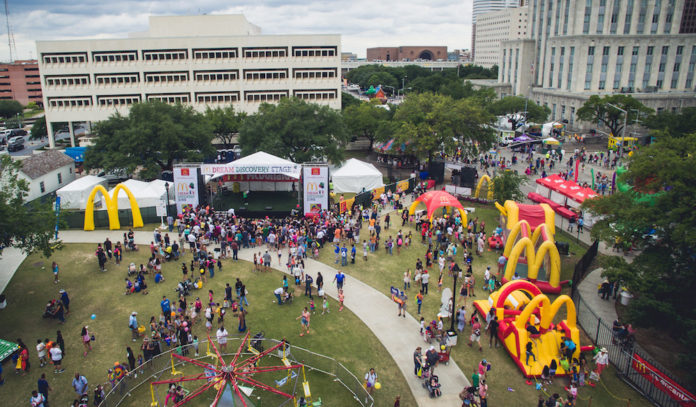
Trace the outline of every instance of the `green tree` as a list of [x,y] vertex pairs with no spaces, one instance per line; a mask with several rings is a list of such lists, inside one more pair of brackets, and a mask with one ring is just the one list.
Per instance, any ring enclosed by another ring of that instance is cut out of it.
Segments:
[[527,182],[527,176],[519,175],[510,170],[506,170],[493,178],[494,199],[502,205],[506,200],[522,201],[525,197],[525,196],[520,187]]
[[344,120],[351,134],[357,136],[367,138],[370,142],[368,151],[372,151],[373,144],[377,137],[379,128],[383,121],[388,121],[391,115],[389,111],[376,105],[375,102],[363,102],[359,104],[351,106],[345,110],[343,114]]
[[[646,118],[644,122],[646,127],[652,130],[653,135],[660,134],[661,130],[674,137],[682,137],[696,130],[696,107],[688,107],[682,109],[677,114],[670,111],[664,110]],[[632,112],[629,116],[629,123],[636,117],[636,113]]]
[[484,149],[489,148],[493,143],[495,136],[494,131],[490,125],[495,117],[469,99],[454,100],[450,97],[429,93],[410,95],[399,107],[394,116],[394,133],[400,142],[408,142],[408,149],[419,157],[430,159],[438,153],[452,154],[457,146],[461,146],[465,153],[476,154],[479,148]]
[[[396,89],[400,88],[399,87],[399,83],[396,77],[390,73],[386,72],[375,72],[366,79],[365,86],[366,87],[372,86],[377,87],[378,85],[389,86]],[[384,89],[384,91],[388,93],[392,93],[392,89]]]
[[[633,190],[586,201],[582,206],[602,218],[592,228],[592,236],[614,244],[617,239],[625,245],[635,245],[640,249],[630,264],[615,260],[608,264],[608,275],[623,282],[635,296],[629,307],[629,318],[637,324],[661,329],[682,340],[688,348],[696,345],[696,280],[694,273],[696,269],[696,214],[693,204],[696,200],[696,172],[692,170],[696,165],[696,133],[678,137],[666,134],[654,143],[635,152],[629,160],[629,167],[621,180],[633,185]],[[683,360],[691,365],[684,369],[692,374],[692,383],[696,384],[696,357],[685,355]],[[638,193],[657,193],[652,200],[639,199]]]
[[341,97],[341,107],[342,111],[345,111],[348,107],[361,104],[361,100],[355,97],[351,94],[347,92],[342,92]]
[[20,114],[23,112],[23,108],[21,104],[15,100],[0,100],[0,117],[5,118],[5,119],[14,117],[18,114]]
[[651,114],[653,110],[645,106],[638,100],[630,96],[626,95],[617,94],[600,97],[596,95],[591,96],[576,113],[577,118],[584,121],[603,124],[609,128],[611,134],[615,136],[623,135],[622,131],[624,126],[625,116],[623,112],[615,107],[631,112],[629,115],[636,114],[636,111],[646,115]]
[[40,116],[42,117],[37,118],[32,126],[31,131],[31,139],[34,140],[40,139],[47,136],[47,132],[45,116]]
[[[545,106],[539,106],[534,102],[523,97],[515,96],[509,96],[492,102],[487,108],[493,115],[505,116],[511,124],[512,130],[516,130],[526,122],[533,122],[540,123],[546,121],[550,113],[550,109]],[[526,107],[526,120],[525,117],[525,105]]]
[[191,108],[180,104],[170,105],[155,100],[144,103],[133,104],[127,116],[116,113],[106,120],[95,124],[93,131],[97,136],[93,146],[87,150],[85,158],[85,168],[101,168],[105,170],[122,169],[132,174],[137,168],[143,178],[156,178],[164,170],[171,170],[175,161],[184,160],[199,161],[215,152],[211,142],[213,138],[213,127],[205,119],[204,115],[196,112]]
[[21,168],[21,161],[14,161],[7,155],[1,155],[0,160],[0,242],[5,246],[11,246],[19,248],[28,253],[37,250],[41,251],[44,256],[49,257],[53,251],[53,237],[56,218],[50,203],[44,203],[37,200],[28,204],[24,202],[29,190],[28,182],[18,175]]
[[212,127],[213,134],[217,140],[219,140],[225,149],[229,149],[233,147],[233,137],[238,134],[241,125],[247,116],[247,114],[243,112],[236,113],[233,106],[229,106],[224,108],[217,107],[216,109],[207,108],[204,114],[205,119]]
[[327,159],[333,162],[339,162],[343,157],[343,149],[349,138],[341,114],[329,107],[307,102],[297,98],[283,98],[276,104],[262,103],[257,113],[248,117],[240,129],[240,140],[244,156],[257,151],[263,151],[278,156],[287,158],[293,162],[300,163],[315,160]]

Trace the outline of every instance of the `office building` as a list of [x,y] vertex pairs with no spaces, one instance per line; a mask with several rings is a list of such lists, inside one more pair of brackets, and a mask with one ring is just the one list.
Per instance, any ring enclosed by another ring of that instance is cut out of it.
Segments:
[[[530,39],[503,41],[498,83],[494,86],[501,96],[511,94],[528,96],[537,103],[549,106],[552,120],[567,120],[572,127],[575,120],[575,113],[591,95],[629,94],[656,111],[667,109],[675,111],[683,107],[696,105],[696,7],[692,0],[561,0],[557,1],[529,0],[529,21]],[[581,123],[578,127],[592,127],[597,124]]]
[[[248,22],[243,15],[199,15],[201,16],[150,17],[149,30],[120,39],[37,41],[37,51],[49,134],[53,134],[52,123],[68,122],[74,144],[73,123],[95,122],[106,119],[117,111],[125,114],[130,104],[150,100],[189,104],[196,110],[233,105],[237,111],[254,113],[262,102],[275,102],[284,97],[293,96],[340,109],[340,77],[341,55],[339,35],[261,35],[260,28]],[[49,137],[52,147],[54,137]]]
[[500,65],[500,45],[501,41],[506,41],[527,38],[527,30],[528,8],[525,6],[514,8],[508,8],[480,15],[477,19],[475,41],[476,55],[473,63],[490,69],[494,65]]
[[525,4],[525,0],[473,0],[472,9],[472,38],[471,42],[472,50],[472,58],[475,58],[476,48],[475,50],[477,21],[479,16],[484,14],[503,9],[519,7]]
[[35,102],[39,105],[43,104],[41,84],[37,60],[17,60],[11,63],[0,64],[0,100],[16,100],[24,106],[31,102]]

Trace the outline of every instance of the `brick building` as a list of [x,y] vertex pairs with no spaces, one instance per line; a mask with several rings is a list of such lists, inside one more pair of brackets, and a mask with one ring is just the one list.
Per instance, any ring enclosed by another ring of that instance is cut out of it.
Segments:
[[29,102],[34,102],[39,105],[43,105],[41,82],[37,60],[18,60],[11,63],[0,64],[0,100],[15,100],[26,106]]
[[446,61],[448,58],[447,46],[402,46],[400,47],[385,47],[367,48],[367,61],[413,61],[418,59],[423,60],[431,60],[435,61],[440,60]]

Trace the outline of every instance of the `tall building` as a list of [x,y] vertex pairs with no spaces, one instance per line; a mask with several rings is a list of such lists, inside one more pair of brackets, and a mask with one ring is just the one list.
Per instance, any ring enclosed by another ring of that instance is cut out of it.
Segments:
[[41,84],[37,60],[17,60],[11,63],[0,64],[0,100],[15,100],[26,106],[29,102],[34,102],[40,105],[43,104]]
[[471,43],[472,49],[472,58],[475,58],[476,28],[478,16],[487,13],[507,8],[512,8],[524,5],[525,0],[473,0],[472,11],[472,39]]
[[528,7],[524,6],[523,7],[509,8],[483,14],[478,17],[476,26],[475,45],[476,51],[474,64],[489,68],[495,65],[500,65],[500,45],[501,41],[506,41],[527,38],[527,29]]
[[550,107],[553,120],[567,120],[573,125],[575,113],[591,95],[629,94],[655,110],[670,109],[696,105],[696,19],[696,7],[693,0],[560,0],[556,1],[530,0],[528,22],[531,32],[530,38],[503,42],[497,89],[499,94],[526,95],[538,103]]
[[[57,122],[68,122],[72,140],[74,144],[73,124],[104,120],[117,111],[125,114],[130,104],[150,100],[189,104],[199,112],[211,107],[234,105],[236,111],[254,113],[262,102],[274,102],[284,97],[293,96],[340,109],[340,76],[341,56],[339,35],[261,35],[260,28],[248,22],[243,15],[202,15],[198,16],[150,17],[149,31],[131,34],[124,39],[37,41],[37,52],[49,135],[53,134],[52,125]],[[52,148],[55,141],[49,137]]]

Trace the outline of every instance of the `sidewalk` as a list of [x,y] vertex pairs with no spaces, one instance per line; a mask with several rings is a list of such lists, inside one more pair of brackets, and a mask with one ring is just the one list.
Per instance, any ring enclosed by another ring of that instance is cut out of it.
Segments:
[[[409,314],[406,318],[396,318],[396,306],[387,295],[348,275],[344,286],[345,306],[358,316],[381,342],[392,357],[404,376],[419,406],[452,406],[461,404],[457,394],[470,383],[456,363],[438,366],[437,371],[443,390],[442,398],[430,399],[427,392],[422,386],[422,381],[413,374],[414,365],[412,359],[413,352],[417,346],[426,347],[419,333],[419,322]],[[102,243],[107,237],[115,242],[123,239],[123,231],[119,230],[82,231],[78,230],[61,231],[59,237],[65,243]],[[327,294],[337,300],[337,289],[331,282],[337,270],[332,267],[311,259],[307,259],[305,271],[312,274],[315,279],[318,272],[322,273],[326,282],[324,288]],[[14,254],[15,249],[5,249],[0,262],[0,280],[3,284],[3,289],[25,257]],[[147,246],[154,239],[152,231],[136,231],[134,236],[136,244],[143,245],[142,250],[147,250]],[[254,249],[241,249],[239,255],[240,260],[252,261]],[[272,267],[283,272],[288,271],[274,262]],[[354,372],[360,378],[364,372]]]

